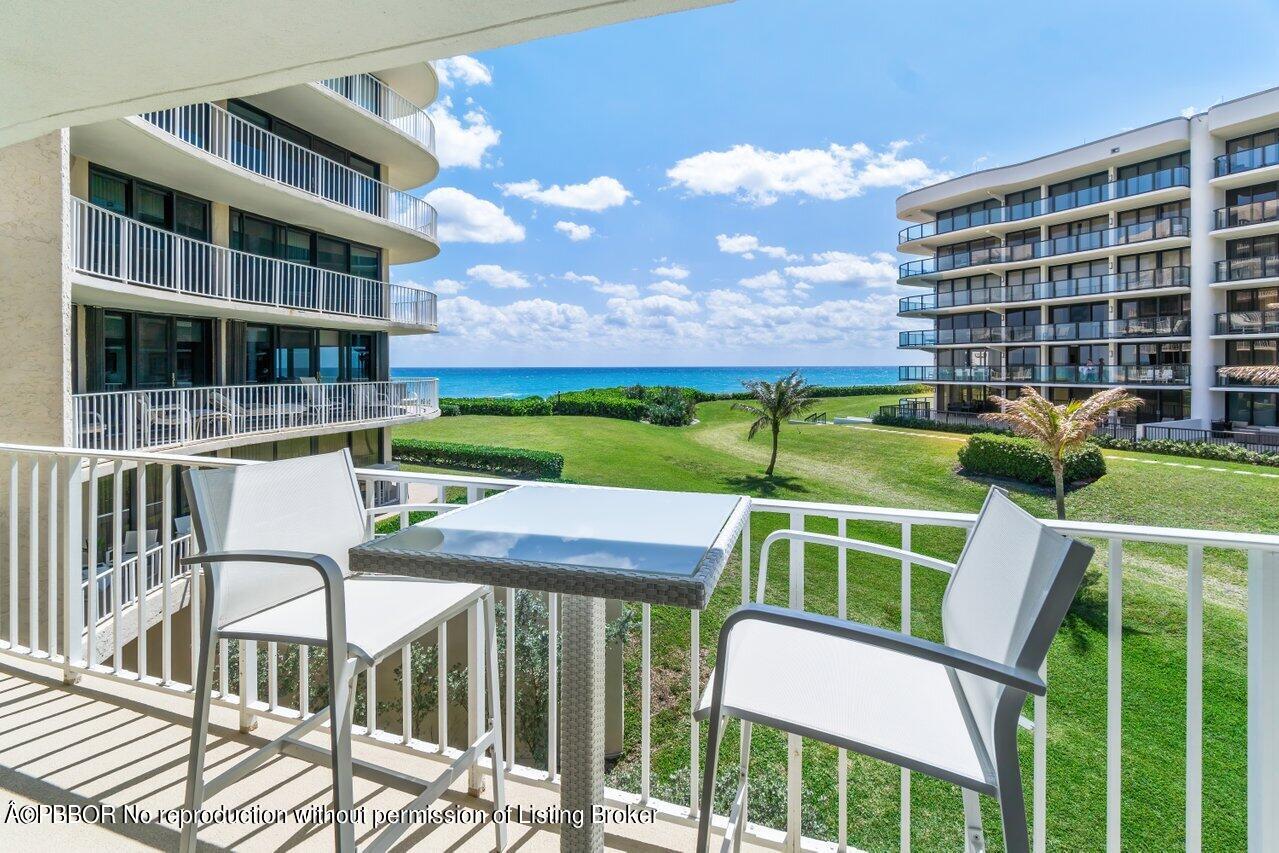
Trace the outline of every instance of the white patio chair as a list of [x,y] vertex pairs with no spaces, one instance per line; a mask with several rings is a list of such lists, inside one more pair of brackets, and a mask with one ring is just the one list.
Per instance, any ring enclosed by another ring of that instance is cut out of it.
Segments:
[[[473,608],[486,629],[483,650],[471,644],[470,678],[487,671],[488,711],[493,722],[461,755],[406,808],[425,809],[465,771],[476,768],[486,752],[491,752],[495,811],[505,809],[493,593],[491,587],[385,576],[349,575],[348,549],[366,540],[371,527],[348,451],[220,469],[188,469],[184,478],[201,553],[181,561],[205,567],[205,605],[201,614],[201,638],[185,805],[190,810],[282,752],[309,757],[332,768],[334,809],[353,807],[353,767],[360,766],[385,778],[386,772],[352,759],[351,729],[356,677],[405,645]],[[212,780],[204,781],[205,749],[215,653],[220,639],[285,642],[328,648],[329,705]],[[318,726],[329,718],[331,752],[301,740]],[[355,850],[353,824],[334,822],[337,850]],[[371,845],[385,851],[411,824],[391,823]],[[197,826],[183,827],[181,851],[195,850]],[[505,822],[494,821],[499,851],[506,846]],[[438,505],[405,505],[409,509],[446,509]]]
[[[750,724],[757,723],[880,759],[958,785],[963,791],[968,851],[985,850],[978,793],[998,798],[1007,851],[1025,853],[1029,845],[1017,748],[1018,721],[1028,693],[1044,695],[1047,688],[1038,673],[1095,549],[1052,531],[992,487],[957,564],[887,546],[830,535],[784,530],[770,534],[762,545],[756,603],[739,608],[726,619],[720,633],[717,661],[695,717],[710,720],[697,850],[708,850],[716,760],[724,717],[737,717],[743,724],[741,770],[723,847],[738,850],[746,821]],[[762,604],[770,546],[784,540],[829,545],[909,562],[952,574],[940,608],[945,645],[876,627]]]

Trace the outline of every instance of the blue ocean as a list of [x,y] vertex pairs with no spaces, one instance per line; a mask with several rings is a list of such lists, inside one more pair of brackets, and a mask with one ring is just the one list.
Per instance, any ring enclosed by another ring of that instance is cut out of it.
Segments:
[[[654,386],[669,385],[689,387],[708,392],[740,391],[742,379],[775,379],[787,374],[796,367],[741,366],[737,367],[531,367],[509,368],[391,367],[391,378],[439,377],[441,396],[460,397],[486,396],[497,397],[549,396],[557,393],[591,388],[636,385]],[[809,384],[830,386],[892,384],[897,383],[897,368],[892,366],[798,367]]]

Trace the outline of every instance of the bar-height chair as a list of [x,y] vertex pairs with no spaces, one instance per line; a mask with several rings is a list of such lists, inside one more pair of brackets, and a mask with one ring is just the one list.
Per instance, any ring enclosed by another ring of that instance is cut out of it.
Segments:
[[[710,720],[698,839],[698,853],[708,849],[717,752],[725,716],[743,721],[740,779],[723,844],[724,849],[738,849],[746,823],[750,726],[755,722],[873,757],[958,785],[963,792],[968,850],[984,850],[978,793],[998,798],[1007,851],[1026,853],[1029,843],[1017,747],[1018,721],[1028,694],[1045,695],[1046,686],[1038,674],[1095,549],[1053,531],[1015,505],[1001,490],[991,489],[957,564],[887,546],[830,535],[784,530],[769,534],[761,549],[756,603],[739,608],[726,619],[720,632],[716,666],[694,717]],[[940,609],[945,644],[853,622],[762,604],[771,545],[786,540],[828,545],[909,562],[951,574]]]
[[[490,726],[433,783],[422,782],[423,793],[406,808],[425,809],[462,774],[491,752],[495,811],[505,808],[493,591],[491,587],[408,578],[351,575],[347,568],[349,548],[367,540],[371,527],[347,450],[336,453],[219,469],[189,469],[184,477],[200,553],[181,562],[205,566],[205,605],[201,614],[201,637],[185,804],[194,812],[210,797],[281,753],[315,758],[332,766],[334,809],[351,809],[353,802],[351,733],[356,676],[406,645],[472,608],[483,611],[485,665],[479,648],[472,648],[470,678],[486,676]],[[203,779],[215,650],[219,639],[283,642],[327,647],[330,704],[209,782]],[[306,733],[317,728],[329,718],[331,753],[301,740]],[[353,825],[334,821],[337,850],[355,850]],[[410,825],[399,823],[387,827],[372,844],[384,850]],[[183,828],[181,850],[195,849],[197,828],[192,822]],[[505,822],[495,821],[498,850],[505,848]],[[379,509],[446,509],[424,504]]]

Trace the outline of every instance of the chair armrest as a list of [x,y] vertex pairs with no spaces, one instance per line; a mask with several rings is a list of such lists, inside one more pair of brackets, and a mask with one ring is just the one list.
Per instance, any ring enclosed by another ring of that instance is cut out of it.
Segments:
[[760,564],[757,584],[756,603],[762,603],[767,576],[768,561],[771,549],[776,542],[786,540],[825,545],[898,559],[950,574],[957,570],[955,564],[922,554],[863,540],[791,529],[782,529],[769,534],[760,547]]
[[433,511],[442,513],[462,508],[463,504],[435,503],[402,503],[369,508],[365,511],[371,514],[385,514],[393,512],[410,511]]
[[943,665],[1039,696],[1046,695],[1046,685],[1035,671],[1011,666],[938,643],[898,632],[827,616],[752,603],[739,608],[727,617],[721,629],[720,654],[724,652],[726,641],[733,627],[744,620],[764,621],[795,627],[879,647]]

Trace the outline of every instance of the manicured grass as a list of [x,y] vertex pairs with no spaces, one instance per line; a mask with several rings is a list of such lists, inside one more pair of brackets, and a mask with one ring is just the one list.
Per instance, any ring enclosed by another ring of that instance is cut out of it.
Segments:
[[[955,455],[963,436],[872,427],[790,426],[784,428],[776,477],[761,476],[769,451],[765,436],[746,441],[747,416],[720,402],[700,405],[695,427],[665,428],[624,421],[569,417],[455,417],[398,429],[396,435],[557,451],[565,455],[565,481],[956,511],[976,511],[989,484],[958,475]],[[1123,831],[1127,850],[1165,850],[1183,846],[1185,760],[1185,549],[1134,544],[1126,547],[1123,596]],[[1105,845],[1106,543],[1098,542],[1098,558],[1049,658],[1048,848],[1095,849]],[[1251,466],[1106,451],[1109,474],[1067,496],[1069,516],[1095,521],[1279,532],[1274,497],[1278,483]],[[1245,848],[1246,691],[1245,564],[1238,554],[1209,550],[1205,562],[1205,644],[1204,849]],[[653,781],[655,795],[682,802],[687,796],[689,677],[688,612],[653,608]],[[898,771],[875,761],[849,757],[849,843],[872,851],[897,848]],[[898,564],[879,558],[850,555],[848,562],[848,617],[893,628],[900,624]],[[913,842],[917,849],[954,849],[962,843],[962,812],[955,788],[915,776],[912,789]],[[809,743],[804,752],[805,832],[830,837],[836,828],[836,751]],[[751,816],[781,815],[786,760],[784,737],[757,728],[750,772],[761,784]],[[702,680],[712,665],[719,624],[740,599],[740,565],[734,559],[701,621]],[[829,549],[805,548],[806,606],[833,615],[836,611],[836,563]],[[913,576],[912,621],[916,634],[940,640],[938,610],[944,579],[918,567]],[[629,782],[638,779],[638,636],[628,641],[628,751],[616,773]],[[953,559],[963,543],[958,530],[915,528],[913,548]],[[834,415],[869,415],[896,396],[820,400],[818,408]],[[1052,515],[1050,493],[1013,484],[1014,498],[1036,516]],[[851,524],[849,535],[897,544],[898,529],[876,524]],[[753,556],[766,533],[788,524],[788,518],[756,515],[752,526]],[[788,573],[782,562],[769,576],[768,601],[785,604]],[[1001,848],[997,813],[987,801],[985,814],[992,850]],[[727,773],[736,762],[735,728],[720,757]],[[1029,804],[1030,732],[1023,732],[1023,763]],[[814,520],[808,529],[835,532],[833,523]]]

